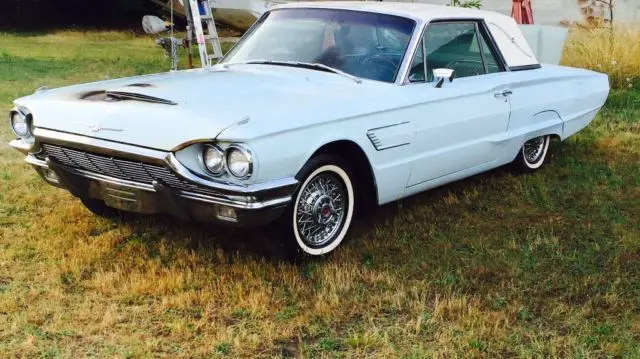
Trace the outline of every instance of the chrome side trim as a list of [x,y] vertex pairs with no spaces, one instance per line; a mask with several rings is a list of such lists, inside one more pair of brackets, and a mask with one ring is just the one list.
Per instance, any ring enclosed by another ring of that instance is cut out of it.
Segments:
[[531,64],[533,65],[529,65],[519,66],[509,67],[509,71],[522,71],[531,70],[540,69],[543,67],[539,64]]
[[[262,209],[280,206],[289,203],[292,199],[292,195],[285,195],[260,201],[255,198],[252,194],[254,192],[246,192],[245,195],[239,195],[221,194],[217,196],[206,195],[185,191],[180,191],[176,190],[176,194],[181,197],[192,200],[207,203],[227,206],[239,209],[252,210]],[[157,193],[153,185],[124,180],[89,172],[84,170],[68,168],[67,170],[73,174],[88,179],[134,189]],[[33,166],[50,169],[48,164],[32,155],[28,155],[24,161]],[[267,184],[256,189],[256,193],[266,188],[273,189],[277,187]]]

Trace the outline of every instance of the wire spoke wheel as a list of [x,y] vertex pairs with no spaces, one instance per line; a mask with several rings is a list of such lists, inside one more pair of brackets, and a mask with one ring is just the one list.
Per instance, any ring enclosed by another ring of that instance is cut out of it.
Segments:
[[320,248],[327,245],[334,239],[343,226],[348,206],[348,198],[345,184],[339,176],[330,172],[325,172],[314,176],[301,191],[297,204],[296,218],[296,222],[301,239],[308,246],[312,248]]
[[322,155],[312,158],[304,167],[300,176],[303,180],[292,202],[289,220],[287,227],[292,229],[292,233],[298,248],[308,255],[317,256],[325,255],[336,249],[346,237],[353,219],[355,204],[355,191],[349,164],[336,155]]
[[544,136],[541,136],[531,139],[523,144],[519,154],[514,162],[519,170],[527,172],[533,171],[539,169],[545,162],[547,155],[551,138],[548,134]]
[[525,143],[523,147],[523,154],[526,161],[532,164],[536,164],[545,153],[546,136],[542,136],[533,139]]

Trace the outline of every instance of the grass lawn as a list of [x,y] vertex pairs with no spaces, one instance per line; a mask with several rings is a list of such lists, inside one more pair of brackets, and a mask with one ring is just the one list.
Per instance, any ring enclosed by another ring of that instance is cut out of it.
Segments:
[[[280,357],[284,356],[414,358],[435,357],[640,357],[640,88],[614,91],[604,110],[590,127],[566,142],[552,144],[550,163],[534,175],[518,175],[499,169],[386,206],[356,224],[351,239],[329,258],[294,262],[284,260],[277,240],[257,231],[246,232],[182,223],[167,217],[142,218],[121,223],[94,217],[68,193],[46,185],[7,143],[13,138],[7,125],[0,128],[0,357]],[[151,39],[120,33],[61,32],[54,34],[0,34],[0,113],[8,113],[12,100],[44,85],[56,86],[165,70],[168,65]]]

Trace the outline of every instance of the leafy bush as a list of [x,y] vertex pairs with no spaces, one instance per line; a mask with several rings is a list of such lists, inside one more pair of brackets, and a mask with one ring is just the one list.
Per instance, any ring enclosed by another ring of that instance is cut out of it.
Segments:
[[480,9],[482,5],[482,1],[480,0],[452,0],[451,6],[453,6],[465,8],[473,8]]

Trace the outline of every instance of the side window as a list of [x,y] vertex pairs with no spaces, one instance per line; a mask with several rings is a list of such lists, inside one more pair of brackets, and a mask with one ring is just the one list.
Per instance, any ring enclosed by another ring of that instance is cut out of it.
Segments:
[[422,38],[419,43],[412,63],[409,72],[408,78],[410,83],[425,82],[426,80],[425,74],[424,57],[424,38]]
[[[446,68],[454,70],[456,78],[461,78],[486,74],[482,55],[479,48],[475,23],[467,23],[457,22],[455,23],[434,23],[429,25],[425,33],[427,68],[427,77],[430,82],[433,78],[433,70],[439,68]],[[497,65],[494,58],[494,66]]]
[[489,40],[484,32],[480,37],[480,41],[485,62],[487,66],[487,71],[489,74],[503,71],[502,70],[498,62],[497,57],[489,45]]

